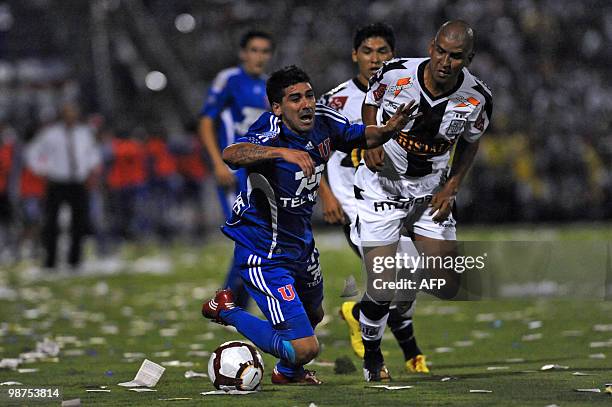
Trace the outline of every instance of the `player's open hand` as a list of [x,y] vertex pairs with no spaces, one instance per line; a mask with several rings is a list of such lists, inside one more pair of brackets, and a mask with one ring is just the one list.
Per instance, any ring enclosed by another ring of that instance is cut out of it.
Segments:
[[413,99],[407,104],[403,104],[399,106],[394,114],[388,121],[386,125],[389,129],[389,130],[397,132],[401,130],[411,121],[422,115],[422,112],[416,112],[418,106]]
[[364,160],[366,165],[370,170],[374,172],[381,171],[384,166],[384,162],[385,154],[383,146],[378,146],[380,147],[365,150],[364,156]]
[[324,219],[326,223],[335,225],[342,224],[346,224],[346,218],[344,212],[340,203],[336,197],[332,194],[321,194],[321,199]]
[[439,223],[444,222],[449,216],[452,210],[453,204],[456,197],[456,193],[451,188],[446,185],[439,191],[433,195],[431,203],[431,209],[429,215],[434,215],[432,219],[434,222]]
[[305,177],[310,178],[315,172],[315,165],[311,157],[307,152],[288,148],[279,148],[279,153],[282,159],[288,162],[298,165],[303,172]]
[[228,166],[223,163],[216,165],[213,169],[214,175],[217,183],[220,187],[225,188],[231,188],[235,185],[236,181],[235,175],[231,171]]

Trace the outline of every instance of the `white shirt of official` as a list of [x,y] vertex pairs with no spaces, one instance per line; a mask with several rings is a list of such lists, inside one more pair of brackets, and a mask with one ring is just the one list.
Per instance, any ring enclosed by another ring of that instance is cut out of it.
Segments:
[[26,159],[30,167],[36,173],[47,178],[53,182],[76,182],[81,183],[86,181],[92,170],[101,164],[101,153],[92,130],[85,125],[77,124],[69,128],[63,123],[57,123],[41,129],[31,144],[26,154]]

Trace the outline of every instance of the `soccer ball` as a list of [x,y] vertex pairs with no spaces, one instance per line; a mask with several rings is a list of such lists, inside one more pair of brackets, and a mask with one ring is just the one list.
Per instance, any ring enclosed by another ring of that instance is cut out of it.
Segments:
[[247,391],[259,390],[264,371],[264,366],[262,358],[259,352],[253,346],[243,342],[235,341],[230,341],[222,344],[212,353],[208,366],[208,375],[215,388],[228,392],[232,390]]

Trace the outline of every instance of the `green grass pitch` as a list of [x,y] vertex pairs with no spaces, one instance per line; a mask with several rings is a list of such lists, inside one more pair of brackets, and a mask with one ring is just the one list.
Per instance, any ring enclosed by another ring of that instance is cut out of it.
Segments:
[[[359,260],[342,244],[319,245],[325,282],[325,324],[317,329],[322,349],[315,365],[310,366],[325,383],[318,387],[273,386],[268,379],[275,360],[268,355],[263,356],[266,369],[262,392],[243,396],[201,396],[200,392],[214,390],[207,378],[184,378],[185,371],[207,372],[208,357],[200,356],[202,351],[211,351],[226,340],[242,338],[239,334],[203,320],[200,315],[201,299],[211,296],[224,278],[231,251],[230,243],[221,238],[201,248],[175,246],[164,250],[174,265],[170,273],[160,275],[127,273],[98,277],[81,276],[48,281],[26,282],[21,278],[22,266],[0,271],[0,285],[15,290],[16,298],[0,300],[0,358],[11,358],[32,350],[41,339],[74,336],[62,348],[57,361],[40,361],[19,367],[39,369],[31,374],[0,368],[0,382],[19,381],[27,387],[61,387],[64,400],[80,398],[83,405],[139,405],[298,406],[417,405],[478,405],[564,406],[612,403],[612,395],[604,393],[604,384],[612,382],[612,331],[593,328],[596,324],[612,325],[612,302],[600,300],[570,300],[561,298],[545,300],[493,300],[474,302],[441,302],[424,298],[418,303],[414,321],[418,342],[431,363],[431,375],[423,376],[405,373],[401,351],[388,331],[383,341],[387,364],[396,385],[410,385],[414,388],[394,391],[370,388],[364,383],[359,360],[352,354],[345,325],[338,316],[344,279],[351,274],[358,276]],[[468,230],[460,237],[475,240],[497,239],[534,240],[543,235],[552,240],[572,239],[606,241],[612,240],[609,224],[598,228],[587,226],[530,230],[517,228]],[[116,385],[133,378],[144,357],[124,354],[139,353],[158,363],[173,360],[192,362],[192,366],[168,367],[156,388],[158,392],[136,393]],[[358,370],[348,375],[336,375],[330,363],[340,356],[350,356]],[[152,248],[137,250],[126,250],[126,256],[134,259],[143,254],[155,254]],[[108,386],[109,393],[87,393],[90,386]],[[539,371],[544,364],[564,365],[569,369]],[[581,388],[600,388],[602,393],[576,392]],[[192,399],[172,402],[158,400],[179,397]],[[530,329],[528,322],[541,321],[541,327]],[[488,390],[492,393],[469,393],[475,389]],[[26,405],[45,405],[39,402],[22,401]],[[4,398],[8,387],[0,386]],[[48,405],[60,405],[55,399]]]

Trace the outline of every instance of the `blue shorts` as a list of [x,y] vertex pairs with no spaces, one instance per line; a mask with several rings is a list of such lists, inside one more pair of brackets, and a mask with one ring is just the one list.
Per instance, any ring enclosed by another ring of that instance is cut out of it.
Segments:
[[234,254],[234,267],[238,268],[242,279],[248,291],[268,320],[277,329],[290,331],[291,340],[314,335],[314,331],[309,323],[303,323],[308,320],[306,309],[315,311],[321,304],[323,299],[323,284],[318,249],[314,249],[307,264],[271,262],[267,259],[259,257],[240,245],[236,244]]

